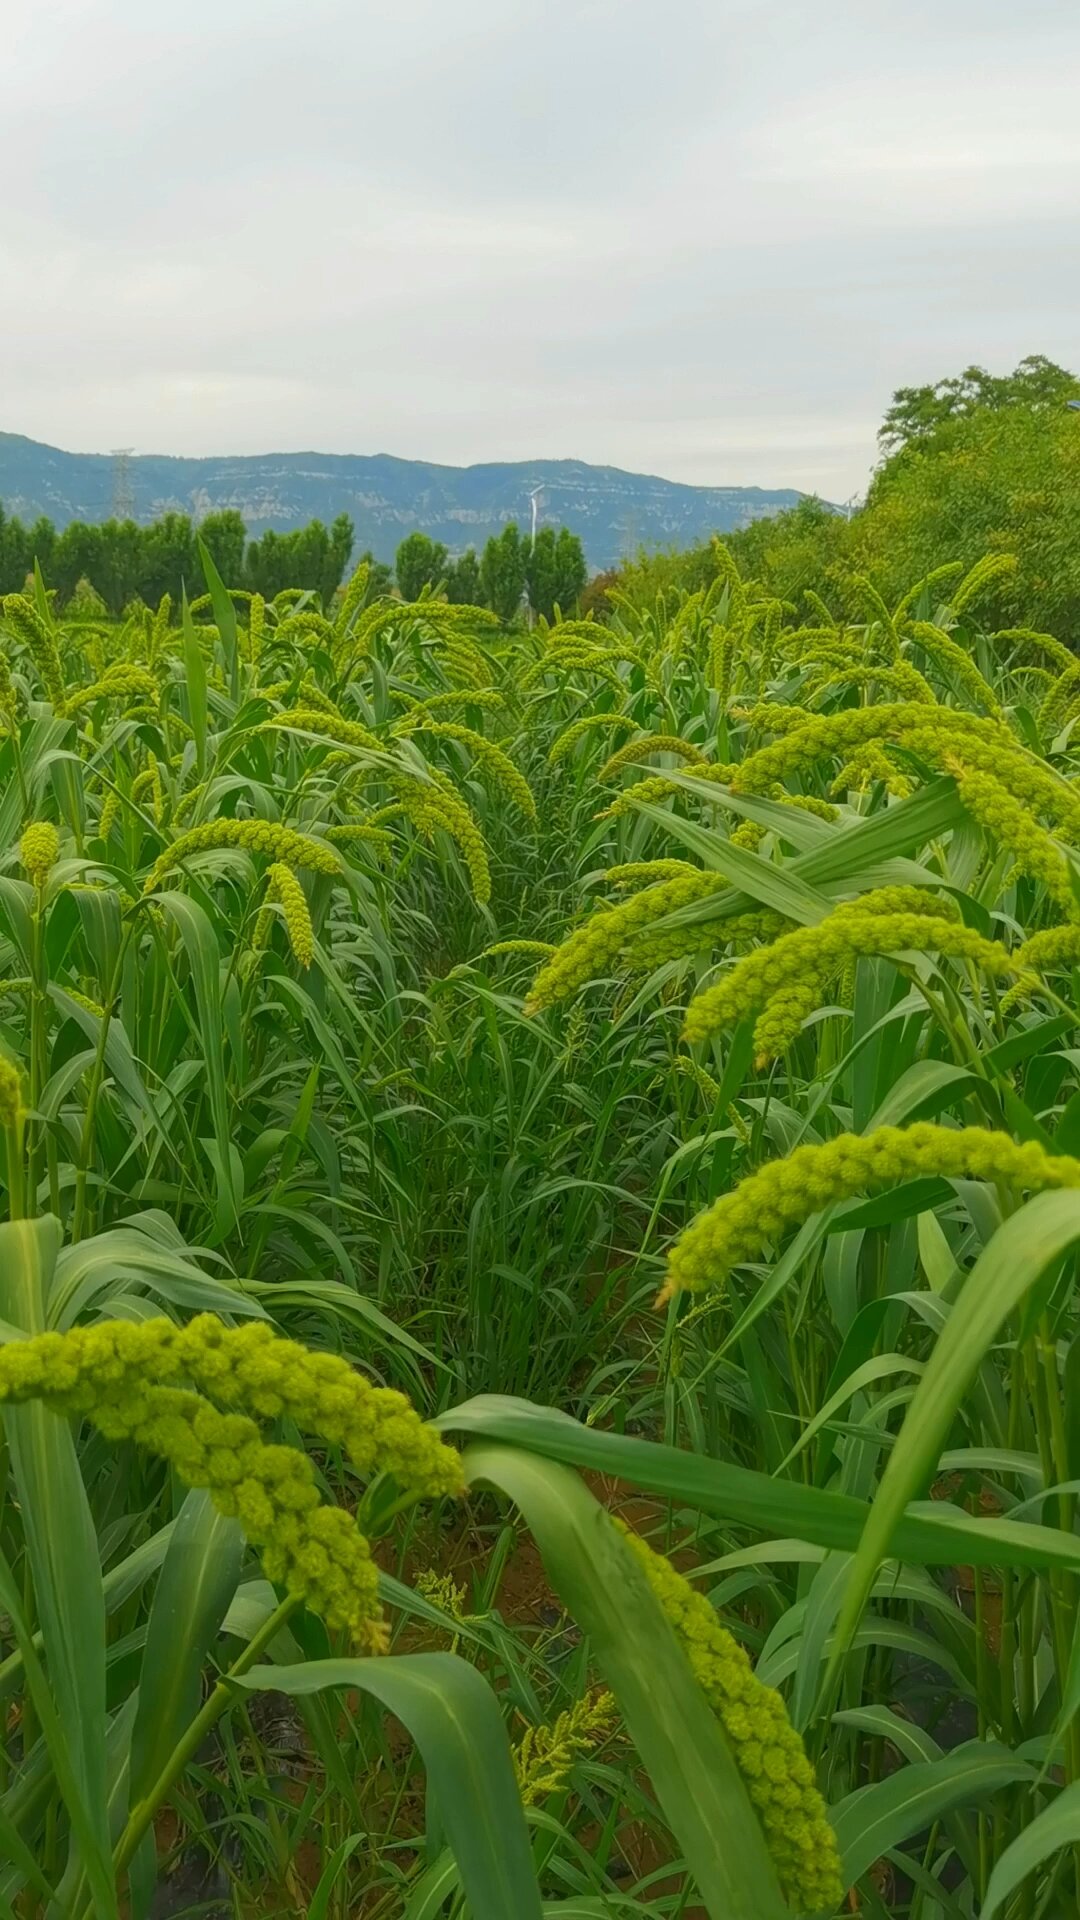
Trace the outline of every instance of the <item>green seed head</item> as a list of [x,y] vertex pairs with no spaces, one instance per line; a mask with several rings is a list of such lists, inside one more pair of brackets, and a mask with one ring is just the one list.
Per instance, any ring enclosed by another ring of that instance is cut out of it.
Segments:
[[16,1066],[4,1055],[0,1054],[0,1129],[12,1129],[19,1123],[23,1110],[21,1075]]
[[60,846],[58,832],[51,822],[39,821],[30,823],[23,832],[20,842],[20,859],[31,881],[38,886],[43,886],[59,856]]

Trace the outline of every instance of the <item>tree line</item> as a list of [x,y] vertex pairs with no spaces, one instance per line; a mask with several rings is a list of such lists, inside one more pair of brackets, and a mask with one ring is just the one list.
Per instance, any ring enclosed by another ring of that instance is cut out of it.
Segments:
[[[852,573],[865,574],[889,601],[945,560],[971,564],[989,550],[1015,552],[1018,571],[997,589],[1001,625],[1022,620],[1080,644],[1080,414],[1067,404],[1080,395],[1080,380],[1042,356],[1030,356],[1002,377],[975,366],[930,385],[898,389],[878,435],[882,456],[863,507],[847,517],[812,496],[779,515],[724,536],[745,575],[765,582],[781,599],[797,602],[808,588],[836,603]],[[162,596],[205,591],[197,544],[201,538],[226,584],[271,597],[289,587],[313,591],[327,605],[357,557],[371,560],[373,593],[396,589],[406,601],[434,592],[453,602],[485,605],[509,622],[526,606],[539,618],[580,611],[606,617],[611,586],[647,603],[661,587],[694,589],[707,583],[716,565],[708,543],[684,552],[646,552],[589,582],[580,539],[566,528],[523,535],[515,523],[458,556],[423,532],[411,532],[399,544],[393,569],[367,555],[353,556],[354,528],[349,516],[251,539],[238,511],[213,512],[196,526],[186,514],[169,513],[146,527],[131,520],[71,524],[60,532],[44,517],[27,527],[0,508],[0,593],[20,590],[36,561],[63,606],[88,589],[115,615],[136,598],[155,605]]]
[[250,539],[242,516],[233,509],[209,514],[197,526],[188,515],[172,511],[146,526],[129,519],[96,523],[72,522],[60,532],[44,516],[27,527],[0,508],[0,592],[19,591],[36,562],[62,606],[71,602],[79,590],[97,595],[111,614],[118,614],[135,599],[155,606],[166,592],[177,601],[184,587],[192,598],[206,589],[197,547],[201,538],[222,578],[231,585],[272,597],[287,586],[301,586],[329,599],[343,578],[354,544],[353,524],[347,515],[341,515],[328,530],[319,520],[286,534],[269,531]]
[[[192,598],[206,589],[197,545],[201,539],[225,583],[271,598],[288,587],[312,591],[328,606],[353,560],[354,526],[348,515],[339,515],[328,529],[319,519],[285,534],[269,530],[252,539],[238,511],[212,512],[196,525],[188,515],[172,511],[146,526],[129,519],[96,523],[72,522],[60,532],[45,516],[27,526],[0,507],[0,593],[20,591],[36,563],[62,606],[94,597],[114,616],[137,599],[155,606],[166,592],[177,602],[184,588]],[[587,570],[580,539],[567,529],[543,529],[530,541],[512,522],[483,546],[451,558],[446,546],[417,531],[408,535],[398,548],[393,569],[368,554],[374,592],[388,591],[394,583],[406,601],[434,591],[455,602],[488,606],[507,622],[527,603],[534,613],[550,619],[558,606],[566,614],[575,607],[586,584]]]

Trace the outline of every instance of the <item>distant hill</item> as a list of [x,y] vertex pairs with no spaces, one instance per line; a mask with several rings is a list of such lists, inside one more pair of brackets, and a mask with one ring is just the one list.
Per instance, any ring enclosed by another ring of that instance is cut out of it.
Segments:
[[[238,457],[132,456],[125,476],[135,519],[145,523],[172,509],[200,517],[213,510],[238,509],[253,536],[270,528],[283,532],[316,518],[328,523],[339,513],[348,513],[355,525],[357,547],[389,562],[403,536],[417,528],[443,541],[453,554],[483,543],[512,519],[527,529],[531,514],[530,494],[540,487],[539,524],[569,527],[581,536],[590,566],[600,570],[640,546],[687,545],[715,531],[727,532],[795,505],[802,495],[791,489],[692,486],[572,460],[549,460],[453,467],[378,455],[284,453]],[[115,494],[115,462],[109,454],[72,454],[18,435],[0,433],[0,499],[6,512],[28,522],[44,514],[60,529],[73,520],[100,521],[112,516]]]

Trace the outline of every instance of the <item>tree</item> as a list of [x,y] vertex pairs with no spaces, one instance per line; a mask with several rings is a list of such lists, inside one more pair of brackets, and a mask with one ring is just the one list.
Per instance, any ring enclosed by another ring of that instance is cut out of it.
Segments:
[[816,495],[803,497],[792,509],[755,520],[746,527],[722,536],[745,578],[760,579],[778,598],[796,602],[807,587],[827,597],[839,574],[843,572],[851,541],[848,519]]
[[526,580],[526,549],[516,524],[510,522],[499,536],[491,536],[485,546],[480,564],[480,576],[484,602],[504,623],[511,620],[519,613]]
[[977,608],[978,615],[1002,626],[1020,624],[1051,632],[1072,645],[1080,643],[1080,437],[1080,415],[1067,410],[1016,406],[1001,409],[986,407],[954,419],[926,446],[911,446],[889,461],[876,478],[866,509],[850,523],[852,567],[868,573],[885,596],[896,598],[933,567],[955,560],[969,566],[990,551],[1010,552],[1017,557],[1017,571]]
[[282,537],[283,563],[290,577],[281,584],[316,591],[326,574],[329,560],[330,542],[328,531],[321,521],[316,520]]
[[95,530],[100,536],[96,567],[87,566],[74,584],[84,577],[101,597],[111,614],[119,614],[137,594],[141,584],[144,532],[133,519],[122,521],[111,520]]
[[40,567],[43,575],[48,578],[51,572],[53,557],[57,540],[56,530],[52,522],[45,516],[39,516],[30,529],[29,540],[32,555]]
[[[186,514],[168,513],[146,527],[130,520],[91,524],[73,521],[59,535],[50,520],[39,518],[30,529],[0,508],[0,592],[21,591],[36,559],[61,606],[66,605],[81,585],[100,597],[109,612],[119,614],[135,597],[154,607],[167,592],[177,603],[184,588],[192,599],[205,590],[193,523]],[[319,520],[283,535],[271,531],[249,544],[242,515],[232,509],[209,515],[198,529],[227,587],[246,583],[270,598],[283,589],[298,586],[319,595],[328,606],[347,568],[355,534],[349,515],[338,515],[329,531]],[[372,591],[386,591],[391,570],[373,561]]]
[[198,591],[196,580],[202,577],[198,566],[194,530],[191,519],[186,514],[168,513],[142,531],[142,560],[139,592],[147,605],[156,606],[166,592],[178,603],[182,587],[186,587],[190,598]]
[[[206,516],[199,527],[198,531],[226,587],[238,587],[242,584],[247,540],[246,527],[242,516],[237,510],[224,510]],[[194,586],[194,594],[202,593],[207,589],[199,567]]]
[[363,603],[365,606],[387,595],[391,588],[393,577],[392,568],[386,563],[376,559],[371,549],[366,549],[359,557],[355,565],[366,564],[369,570],[366,590]]
[[33,546],[31,534],[17,517],[7,519],[0,509],[0,589],[4,592],[17,592],[22,590],[25,580],[33,565]]
[[446,547],[418,530],[409,534],[398,546],[395,558],[395,571],[398,589],[404,601],[414,601],[420,598],[425,589],[435,589],[441,584],[446,573],[448,556]]
[[535,614],[551,621],[557,606],[565,616],[574,608],[585,586],[587,570],[580,538],[564,526],[557,534],[550,528],[543,528],[531,542],[527,551],[525,572],[530,607]]
[[55,543],[49,584],[56,587],[59,602],[64,605],[74,592],[80,580],[87,578],[99,593],[101,588],[104,531],[103,527],[72,521],[63,531]]
[[1080,516],[1080,417],[1065,404],[1080,393],[1076,376],[1039,355],[1025,357],[1011,375],[997,378],[974,366],[932,388],[899,390],[882,427],[882,445],[892,449],[874,477],[865,509],[851,525],[852,565],[868,573],[886,596],[901,594],[906,586],[941,563],[954,560],[969,566],[991,550],[1015,554],[1018,569],[977,609],[981,618],[1044,628],[1071,642],[1080,638],[1080,551],[1075,532]]
[[894,456],[910,446],[926,445],[951,423],[980,411],[996,411],[1015,406],[1038,411],[1056,410],[1064,406],[1067,400],[1080,395],[1080,384],[1075,375],[1041,355],[1026,356],[1010,375],[994,376],[975,364],[958,375],[943,379],[932,385],[901,388],[895,391],[877,438],[885,456]]
[[449,564],[444,583],[446,598],[451,604],[480,605],[482,591],[480,562],[474,548],[470,548]]
[[352,522],[347,515],[340,515],[330,530],[318,519],[282,535],[271,529],[247,545],[243,576],[246,587],[269,599],[290,588],[299,588],[319,595],[323,605],[328,606],[341,582],[353,543],[354,533]]
[[[666,548],[652,549],[640,547],[635,555],[622,561],[611,581],[636,609],[652,608],[659,595],[674,596],[673,605],[681,593],[691,594],[707,587],[716,575],[716,561],[710,543],[699,543],[687,549]],[[725,544],[732,538],[724,534]]]
[[259,593],[266,599],[270,600],[287,587],[300,585],[299,580],[289,576],[289,561],[291,553],[288,536],[283,536],[268,528],[261,536],[248,544],[244,566],[244,584],[248,590]]
[[344,578],[349,565],[355,538],[355,531],[353,521],[348,514],[342,513],[335,518],[330,529],[328,550],[319,585],[320,597],[324,608],[329,607],[331,599]]
[[612,592],[620,588],[622,583],[618,568],[611,568],[597,573],[588,582],[579,598],[578,609],[579,617],[606,621],[613,611]]

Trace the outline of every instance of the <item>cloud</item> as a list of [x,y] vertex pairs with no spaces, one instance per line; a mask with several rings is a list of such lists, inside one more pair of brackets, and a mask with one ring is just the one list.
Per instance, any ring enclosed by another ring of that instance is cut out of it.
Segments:
[[1001,368],[1036,350],[1069,360],[1080,288],[1074,236],[1080,199],[1080,138],[1068,87],[1080,53],[1080,21],[1070,0],[1031,0],[1023,13],[996,0],[815,0],[551,0],[396,0],[393,8],[325,0],[190,0],[182,10],[123,0],[5,0],[8,58],[0,71],[0,158],[9,187],[0,215],[4,395],[0,426],[77,448],[129,443],[148,451],[379,450],[449,461],[570,454],[704,482],[804,485],[843,498],[864,483],[890,390],[980,360]]

